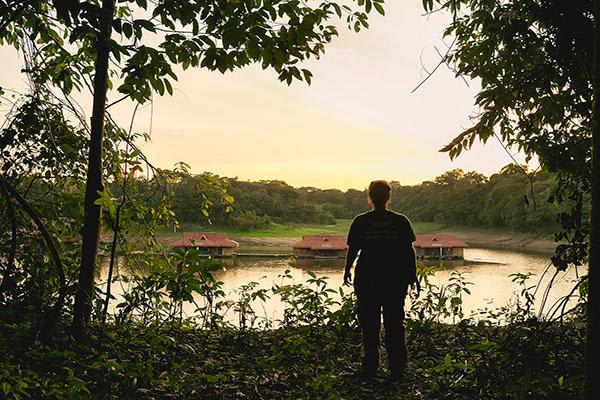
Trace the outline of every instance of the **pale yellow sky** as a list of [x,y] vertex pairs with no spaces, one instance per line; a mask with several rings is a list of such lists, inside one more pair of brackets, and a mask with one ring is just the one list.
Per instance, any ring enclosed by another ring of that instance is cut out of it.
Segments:
[[[385,16],[371,15],[371,28],[358,34],[343,29],[321,59],[306,64],[314,74],[312,86],[296,82],[290,87],[277,81],[275,72],[265,71],[255,66],[223,75],[205,70],[181,71],[174,96],[155,97],[152,107],[146,106],[138,113],[136,127],[140,130],[151,131],[152,141],[144,146],[145,152],[156,165],[169,169],[178,161],[188,162],[194,172],[210,171],[223,176],[236,176],[242,179],[282,179],[295,186],[363,188],[373,179],[393,179],[405,184],[415,184],[453,168],[479,171],[489,175],[511,161],[499,144],[491,141],[485,146],[479,145],[453,162],[438,150],[469,124],[469,115],[476,111],[472,101],[478,85],[472,82],[469,87],[444,66],[414,94],[409,93],[423,78],[420,57],[428,68],[433,68],[438,59],[434,46],[443,51],[441,33],[447,22],[445,15],[436,14],[428,18],[421,16],[421,0],[388,2]],[[0,86],[22,90],[22,78],[18,76],[19,66],[13,49],[1,48],[2,61],[0,65]],[[121,103],[112,111],[120,122],[127,126],[132,104]],[[81,103],[89,115],[89,99],[81,97]]]

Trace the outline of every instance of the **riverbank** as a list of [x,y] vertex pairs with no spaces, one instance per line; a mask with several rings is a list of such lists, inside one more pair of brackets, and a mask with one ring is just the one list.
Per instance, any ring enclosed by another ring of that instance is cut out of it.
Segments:
[[[291,250],[291,245],[305,235],[347,235],[351,220],[340,220],[334,225],[323,225],[313,224],[288,226],[279,224],[274,224],[269,228],[245,231],[229,227],[208,227],[197,224],[183,225],[178,232],[197,231],[216,231],[226,233],[232,239],[238,242],[244,250],[262,251],[267,252],[271,251]],[[495,229],[460,227],[446,227],[439,224],[414,222],[413,226],[416,234],[427,234],[436,233],[453,235],[463,240],[471,247],[496,248],[508,248],[524,250],[549,254],[553,252],[557,244],[553,240],[552,235],[537,233],[514,232]],[[178,237],[180,233],[166,232],[159,232],[158,238],[161,242],[166,244]]]
[[[495,230],[460,228],[442,228],[435,231],[417,232],[417,234],[424,233],[432,233],[447,234],[455,236],[463,240],[471,247],[517,249],[548,254],[553,252],[557,244],[547,235],[532,233],[504,232]],[[272,247],[277,249],[290,248],[293,243],[298,241],[299,237],[279,237],[234,235],[230,237],[239,243],[241,248],[250,248],[254,249],[262,247]]]
[[457,227],[447,227],[440,230],[436,233],[453,235],[460,238],[472,247],[495,248],[501,248],[526,250],[544,253],[552,253],[555,249],[557,244],[549,234],[514,232],[479,228]]

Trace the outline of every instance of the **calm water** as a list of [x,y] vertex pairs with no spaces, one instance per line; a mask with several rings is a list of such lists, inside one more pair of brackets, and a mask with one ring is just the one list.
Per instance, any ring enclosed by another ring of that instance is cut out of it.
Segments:
[[[509,278],[510,273],[530,273],[535,274],[528,281],[528,287],[537,284],[549,263],[550,255],[521,252],[514,250],[467,248],[465,252],[465,261],[444,261],[444,268],[438,271],[429,281],[438,285],[447,284],[452,272],[464,273],[466,280],[474,284],[469,286],[472,294],[463,298],[463,308],[466,315],[484,308],[491,309],[507,305],[521,288]],[[309,272],[314,272],[318,277],[327,276],[330,287],[337,290],[343,282],[343,259],[335,260],[319,260],[261,259],[237,258],[223,261],[223,270],[215,274],[218,279],[224,282],[223,288],[227,299],[236,300],[239,296],[237,290],[240,286],[257,281],[258,287],[270,289],[274,284],[301,283],[310,278]],[[559,274],[552,287],[546,308],[550,307],[555,301],[570,291],[577,276],[577,271],[572,267],[565,273]],[[259,316],[274,320],[282,317],[283,304],[277,298],[273,298],[264,303],[254,303],[254,308]],[[536,306],[539,306],[543,290],[555,270],[551,267],[546,276],[541,279],[541,285],[536,298]],[[113,284],[113,293],[118,296],[126,289],[118,284]],[[290,270],[291,280],[287,279],[283,280],[280,275],[286,270]],[[233,322],[238,318],[231,309],[226,316]],[[194,308],[190,305],[186,311],[191,314]],[[106,279],[106,267],[101,278]],[[345,292],[351,291],[351,287],[344,287]]]

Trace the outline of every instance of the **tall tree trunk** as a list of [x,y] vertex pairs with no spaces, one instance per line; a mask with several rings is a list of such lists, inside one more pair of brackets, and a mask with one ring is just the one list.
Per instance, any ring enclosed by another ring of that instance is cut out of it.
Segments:
[[102,165],[104,120],[107,92],[108,71],[109,57],[110,52],[109,41],[111,35],[114,6],[114,0],[102,0],[100,24],[96,46],[97,52],[97,57],[95,61],[94,91],[93,106],[91,121],[91,135],[85,197],[82,239],[82,255],[79,274],[79,282],[75,299],[72,332],[76,339],[81,340],[86,337],[91,317],[93,287],[101,220],[101,206],[94,204],[99,197],[98,192],[103,190],[102,174],[103,170]]
[[600,0],[594,0],[594,47],[593,70],[592,74],[594,95],[593,104],[592,151],[592,190],[590,248],[588,273],[589,279],[589,288],[587,310],[587,331],[585,377],[584,400],[600,399],[600,380],[597,375],[598,333],[597,335],[598,323],[599,299],[595,289],[596,270],[600,265]]

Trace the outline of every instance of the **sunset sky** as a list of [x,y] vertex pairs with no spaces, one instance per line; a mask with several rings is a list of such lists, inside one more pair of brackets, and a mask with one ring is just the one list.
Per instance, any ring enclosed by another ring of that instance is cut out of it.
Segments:
[[[282,179],[295,186],[315,186],[323,188],[363,188],[373,179],[393,179],[405,184],[414,184],[430,179],[449,169],[476,170],[489,175],[511,161],[498,142],[491,141],[485,146],[479,145],[453,162],[437,151],[464,128],[470,126],[469,116],[476,112],[473,97],[477,90],[477,82],[470,82],[470,88],[445,67],[440,68],[434,76],[413,95],[411,91],[425,75],[420,58],[428,69],[433,68],[439,59],[434,46],[443,51],[442,32],[448,21],[447,16],[437,13],[430,17],[422,16],[421,1],[387,2],[385,18],[373,13],[370,18],[371,28],[358,34],[346,30],[329,46],[321,59],[306,64],[314,75],[312,86],[297,81],[290,87],[279,82],[275,73],[255,66],[223,75],[205,70],[189,70],[180,73],[174,96],[156,97],[152,106],[146,106],[137,114],[136,129],[151,131],[152,141],[143,147],[147,155],[160,167],[170,168],[178,161],[188,162],[194,172],[210,171],[223,176],[236,176],[241,179]],[[0,86],[20,90],[24,88],[23,77],[19,75],[19,59],[13,49],[1,48]],[[132,106],[124,104],[114,111],[120,122],[127,125]],[[82,98],[81,103],[90,114],[90,105]]]

